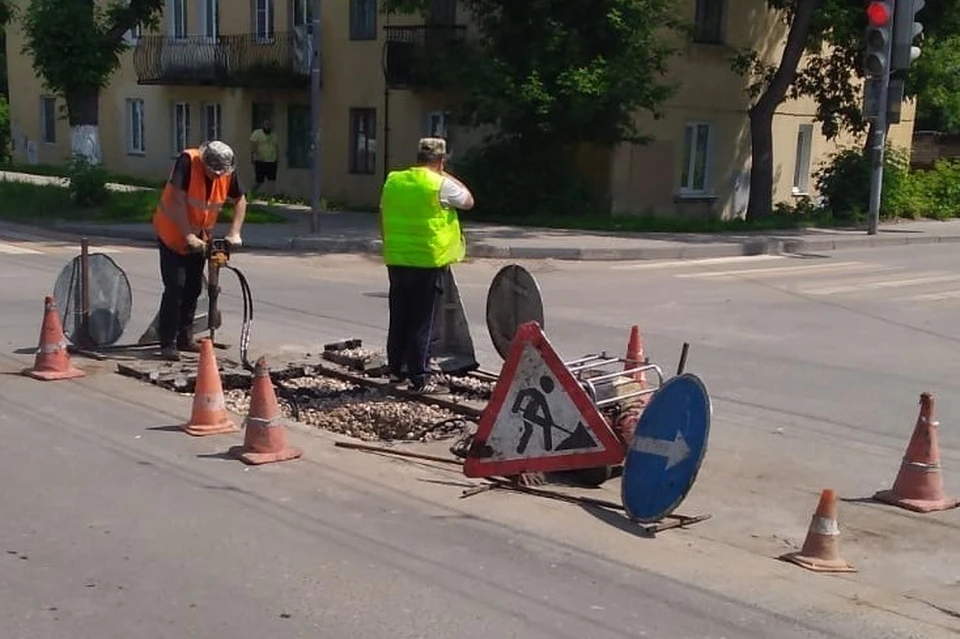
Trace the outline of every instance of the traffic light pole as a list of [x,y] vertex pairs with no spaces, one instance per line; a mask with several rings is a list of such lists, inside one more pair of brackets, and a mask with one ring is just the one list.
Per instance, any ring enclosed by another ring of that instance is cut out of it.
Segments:
[[868,235],[876,235],[878,231],[884,167],[886,133],[889,96],[890,75],[887,71],[881,76],[878,100],[879,105],[878,112],[874,121],[874,129],[871,142],[872,164],[868,211],[869,215]]

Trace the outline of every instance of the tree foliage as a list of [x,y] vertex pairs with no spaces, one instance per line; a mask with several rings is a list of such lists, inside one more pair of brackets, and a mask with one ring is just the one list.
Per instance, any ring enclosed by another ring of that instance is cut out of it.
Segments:
[[[670,43],[671,31],[682,27],[673,0],[461,0],[459,6],[468,12],[479,33],[446,55],[434,56],[430,62],[433,88],[445,90],[455,97],[454,117],[462,126],[491,127],[495,132],[480,146],[456,160],[455,170],[463,174],[476,194],[479,212],[520,216],[547,214],[555,216],[598,215],[608,212],[607,185],[602,169],[586,177],[596,165],[579,154],[587,149],[608,149],[623,141],[642,143],[650,140],[637,123],[638,111],[660,117],[662,105],[677,88],[665,79],[668,62],[674,51]],[[385,11],[429,15],[431,0],[386,0]]]
[[[464,0],[459,4],[470,12],[481,35],[467,43],[457,55],[445,57],[447,88],[461,92],[458,114],[464,125],[497,125],[504,136],[544,139],[567,143],[589,142],[609,146],[622,141],[642,141],[646,139],[635,123],[637,111],[647,111],[659,117],[661,105],[676,89],[663,79],[672,50],[663,30],[680,26],[671,0],[525,0]],[[422,0],[388,0],[386,10],[427,13],[429,3]]]
[[[861,113],[862,93],[859,83],[850,81],[863,78],[862,63],[865,47],[866,14],[862,3],[845,0],[822,0],[806,37],[806,59],[790,89],[789,98],[811,97],[818,104],[815,120],[821,124],[824,135],[830,140],[844,132],[861,133],[867,128]],[[960,102],[951,88],[960,84],[957,73],[960,57],[949,48],[958,43],[953,38],[960,35],[960,0],[928,0],[919,15],[924,30],[921,55],[906,75],[906,94],[917,98],[920,114],[942,118],[941,122],[955,126],[960,120]],[[752,74],[762,84],[769,75],[769,68],[763,68],[753,51],[741,51],[734,61],[734,69]],[[789,22],[792,18],[795,0],[767,0],[767,5]]]
[[108,85],[110,77],[120,64],[119,55],[127,47],[122,36],[139,23],[147,27],[156,26],[164,0],[114,0],[106,5],[90,0],[29,0],[22,17],[22,25],[25,36],[24,52],[32,57],[34,67],[48,88],[66,95],[96,92]]

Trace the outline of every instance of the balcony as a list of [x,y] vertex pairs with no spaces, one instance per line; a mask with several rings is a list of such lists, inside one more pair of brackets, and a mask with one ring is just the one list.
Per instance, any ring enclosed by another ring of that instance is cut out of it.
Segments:
[[387,86],[391,88],[406,89],[445,89],[444,75],[442,65],[436,63],[447,57],[457,55],[466,38],[466,27],[457,25],[420,25],[416,26],[394,26],[384,27],[386,39],[383,63]]
[[270,37],[261,37],[251,34],[213,37],[195,36],[180,38],[164,36],[145,36],[140,38],[134,53],[134,65],[139,85],[215,86],[264,89],[309,88],[312,45],[309,29],[303,28],[291,32],[275,33]]

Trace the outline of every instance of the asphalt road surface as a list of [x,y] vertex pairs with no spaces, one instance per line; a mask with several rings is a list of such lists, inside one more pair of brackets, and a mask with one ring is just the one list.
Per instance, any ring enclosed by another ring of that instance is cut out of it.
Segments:
[[[866,497],[891,482],[915,421],[920,391],[934,392],[947,487],[960,493],[960,385],[955,356],[960,279],[951,247],[863,250],[807,257],[640,264],[530,263],[544,293],[549,338],[567,359],[598,350],[623,351],[631,323],[641,324],[647,355],[671,372],[683,341],[692,343],[688,369],[704,378],[713,398],[715,419],[707,463],[683,510],[710,510],[712,521],[646,541],[571,507],[520,499],[456,500],[457,491],[391,462],[338,452],[324,438],[292,432],[308,450],[303,462],[251,470],[221,458],[224,441],[195,440],[164,429],[183,420],[186,403],[176,395],[114,376],[102,365],[78,360],[91,373],[85,380],[43,385],[15,374],[32,359],[45,295],[76,248],[0,231],[0,364],[0,426],[5,454],[0,469],[0,618],[10,639],[142,637],[577,637],[738,638],[955,636],[960,608],[960,519],[955,511],[920,517],[852,501],[841,505],[844,553],[862,572],[847,577],[813,575],[770,559],[802,540],[820,489],[833,486],[846,497]],[[240,254],[232,261],[246,272],[257,300],[252,354],[313,351],[325,341],[353,335],[379,346],[386,336],[386,280],[382,266],[362,258]],[[135,341],[156,310],[159,294],[156,251],[115,244],[105,249],[126,269],[134,289],[134,314],[124,339]],[[482,321],[486,289],[500,262],[458,266],[457,275],[483,365],[499,366]],[[239,295],[224,277],[225,334],[238,329]]]

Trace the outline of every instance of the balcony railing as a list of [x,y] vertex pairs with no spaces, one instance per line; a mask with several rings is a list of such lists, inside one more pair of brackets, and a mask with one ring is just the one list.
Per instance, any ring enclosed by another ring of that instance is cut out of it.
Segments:
[[442,83],[436,62],[449,55],[457,55],[457,50],[466,40],[466,27],[459,25],[418,25],[416,26],[396,26],[384,27],[386,38],[384,57],[384,69],[387,85],[392,88],[442,88]]
[[195,36],[180,38],[165,36],[145,36],[140,38],[134,53],[134,65],[139,84],[148,85],[201,85],[254,88],[305,88],[309,86],[312,45],[309,29],[303,28],[291,32],[277,33],[264,37],[251,34],[213,37]]

